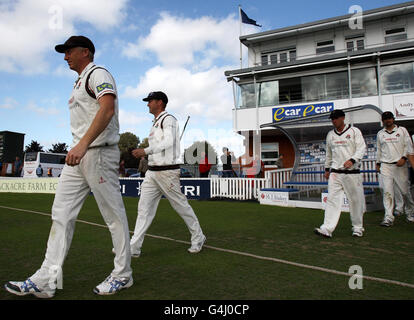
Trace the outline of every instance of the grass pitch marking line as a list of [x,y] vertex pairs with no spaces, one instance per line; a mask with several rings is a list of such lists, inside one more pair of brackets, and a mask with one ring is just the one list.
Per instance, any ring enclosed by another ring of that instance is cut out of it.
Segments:
[[[293,266],[332,274],[345,276],[348,277],[357,275],[344,272],[326,268],[304,264],[294,262],[286,260],[270,257],[261,256],[235,250],[227,249],[206,245],[202,247],[218,251],[249,257],[256,259],[275,262]],[[414,284],[407,283],[398,281],[363,275],[362,278],[368,280],[375,281],[383,283],[391,284],[414,289]],[[2,206],[0,208],[12,210],[16,211],[27,212],[50,217],[52,214],[35,211],[17,208]],[[153,238],[176,242],[186,244],[191,244],[190,242],[171,238],[163,236],[161,236],[146,234],[146,236]],[[91,222],[77,219],[76,222],[78,222],[90,225],[108,229],[107,225],[103,225]],[[133,234],[133,231],[128,231],[132,234]]]

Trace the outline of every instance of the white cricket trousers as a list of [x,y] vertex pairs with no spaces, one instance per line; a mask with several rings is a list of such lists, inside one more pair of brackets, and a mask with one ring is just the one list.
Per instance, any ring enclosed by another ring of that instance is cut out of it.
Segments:
[[[71,243],[75,227],[75,222],[83,204],[88,195],[92,191],[101,213],[110,231],[116,254],[114,260],[114,268],[111,275],[115,277],[128,278],[132,276],[130,249],[130,241],[128,225],[124,205],[120,191],[118,172],[119,168],[120,149],[116,146],[89,149],[78,166],[73,167],[65,165],[60,176],[52,208],[52,225],[47,245],[47,249],[44,261],[41,268],[30,278],[37,284],[46,289],[57,275],[56,270],[62,267]],[[92,253],[90,260],[95,261]]]
[[[380,187],[383,193],[383,203],[385,211],[384,219],[393,222],[394,218],[393,213],[395,204],[397,210],[401,212],[405,211],[406,215],[409,216],[414,213],[414,203],[410,192],[407,166],[398,167],[394,164],[381,163],[380,173],[379,177]],[[401,199],[396,203],[399,198],[403,198],[401,203]]]
[[181,192],[180,181],[180,170],[153,171],[147,170],[144,181],[141,186],[141,192],[138,207],[138,214],[133,237],[131,239],[131,250],[132,254],[140,252],[144,240],[145,234],[150,226],[155,216],[158,205],[163,194],[166,197],[175,211],[181,216],[188,228],[191,235],[191,243],[195,244],[201,241],[204,236],[198,220],[185,195]]
[[328,183],[328,196],[325,210],[324,223],[320,228],[326,230],[331,234],[333,233],[338,223],[340,217],[343,200],[343,194],[345,194],[349,202],[350,215],[352,226],[352,230],[358,232],[364,232],[363,223],[363,214],[365,210],[365,199],[361,174],[354,174],[332,173],[331,172]]

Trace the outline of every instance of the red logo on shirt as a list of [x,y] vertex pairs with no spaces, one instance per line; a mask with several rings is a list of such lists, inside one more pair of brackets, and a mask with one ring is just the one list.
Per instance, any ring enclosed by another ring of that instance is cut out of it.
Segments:
[[105,181],[101,175],[99,182],[99,184],[105,183],[106,181],[106,179]]

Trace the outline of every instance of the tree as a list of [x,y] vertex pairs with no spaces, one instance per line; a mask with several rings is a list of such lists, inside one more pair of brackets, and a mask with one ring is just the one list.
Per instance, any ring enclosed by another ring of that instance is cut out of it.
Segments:
[[201,155],[204,151],[208,158],[208,162],[211,164],[217,164],[217,153],[214,148],[209,142],[205,141],[196,141],[188,148],[184,150],[184,163],[187,164],[199,164],[202,159]]
[[144,138],[142,142],[140,143],[138,147],[141,148],[147,148],[149,145],[148,138]]
[[138,147],[139,142],[140,144],[140,139],[134,134],[130,132],[125,132],[120,135],[120,139],[118,145],[121,152],[127,152]]
[[44,152],[43,147],[37,141],[33,140],[32,140],[30,144],[26,145],[25,149],[25,153],[32,152]]
[[52,144],[52,148],[48,150],[48,152],[55,153],[68,153],[68,150],[67,150],[69,146],[65,143],[55,143],[57,144]]
[[118,144],[121,154],[121,159],[119,160],[124,160],[125,162],[125,168],[137,168],[138,166],[139,160],[132,156],[131,152],[132,150],[137,148],[139,143],[140,143],[140,139],[134,134],[130,132],[125,132],[120,135],[120,139]]

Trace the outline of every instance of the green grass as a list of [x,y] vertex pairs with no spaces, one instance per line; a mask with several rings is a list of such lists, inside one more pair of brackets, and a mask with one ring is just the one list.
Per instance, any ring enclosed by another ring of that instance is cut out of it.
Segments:
[[[114,296],[102,297],[93,294],[92,289],[108,275],[113,267],[112,245],[109,231],[103,228],[77,223],[73,242],[63,269],[64,278],[63,289],[58,291],[54,299],[215,299],[414,299],[414,289],[364,279],[362,290],[351,290],[348,286],[348,277],[228,253],[206,248],[198,255],[188,255],[186,244],[147,237],[144,243],[142,257],[132,260],[134,286]],[[207,201],[191,201],[208,241],[207,245],[332,269],[345,272],[353,265],[360,265],[366,275],[414,284],[414,224],[409,224],[400,217],[392,228],[379,227],[382,216],[381,212],[367,213],[364,218],[365,234],[363,238],[352,238],[349,214],[343,213],[332,239],[320,238],[313,234],[313,228],[320,225],[323,220],[323,211],[317,210],[263,206],[253,202]],[[0,208],[0,285],[10,280],[23,280],[35,272],[43,260],[51,223],[50,217]],[[161,200],[155,220],[149,230],[149,234],[166,236],[179,240],[189,241],[190,236],[183,221],[172,209],[167,200]],[[50,213],[54,195],[22,194],[9,194],[1,193],[0,205]],[[105,225],[93,197],[88,197],[78,218]],[[135,228],[137,198],[124,198],[130,230]],[[23,299],[9,294],[1,288],[0,299]]]

